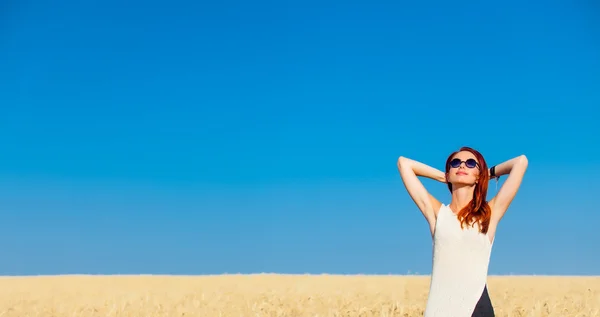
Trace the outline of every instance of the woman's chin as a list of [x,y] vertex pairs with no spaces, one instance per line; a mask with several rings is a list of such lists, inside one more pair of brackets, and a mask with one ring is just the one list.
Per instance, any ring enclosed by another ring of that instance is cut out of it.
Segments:
[[466,180],[467,179],[456,179],[451,182],[454,188],[455,187],[463,187],[474,186],[475,184],[474,182]]

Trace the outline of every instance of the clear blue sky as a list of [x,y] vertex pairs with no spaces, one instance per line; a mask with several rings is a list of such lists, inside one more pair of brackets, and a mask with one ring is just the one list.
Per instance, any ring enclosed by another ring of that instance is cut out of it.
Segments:
[[[489,274],[600,274],[598,241],[600,175],[599,114],[593,107],[600,104],[600,8],[589,1],[474,3],[372,1],[354,2],[289,1],[201,3],[197,2],[97,1],[63,1],[59,3],[7,1],[0,6],[0,218],[0,274],[129,274],[308,273],[429,274],[431,270],[431,242],[425,220],[405,192],[395,165],[400,154],[442,169],[447,154],[465,144],[481,150],[491,165],[525,153],[531,162],[522,187],[498,230]],[[447,203],[449,196],[445,185],[425,180],[431,192]]]

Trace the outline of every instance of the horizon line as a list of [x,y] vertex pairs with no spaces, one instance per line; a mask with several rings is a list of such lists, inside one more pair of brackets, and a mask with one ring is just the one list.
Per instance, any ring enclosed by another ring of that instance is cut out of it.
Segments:
[[[299,276],[321,276],[344,277],[431,277],[431,274],[409,274],[391,273],[387,274],[351,273],[347,274],[339,273],[289,273],[263,272],[261,273],[230,273],[208,274],[163,274],[141,273],[137,274],[133,273],[125,273],[121,274],[117,273],[105,274],[79,273],[57,274],[38,274],[16,275],[0,275],[0,278],[23,278],[46,277],[216,277],[239,276]],[[600,275],[570,274],[512,274],[489,274],[488,277],[600,277]]]

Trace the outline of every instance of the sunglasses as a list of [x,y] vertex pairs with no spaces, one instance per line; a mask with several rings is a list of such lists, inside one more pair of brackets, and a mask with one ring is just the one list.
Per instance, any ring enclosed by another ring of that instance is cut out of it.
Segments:
[[457,168],[464,162],[466,167],[470,168],[474,168],[478,166],[479,165],[477,161],[476,160],[471,158],[466,160],[467,161],[463,161],[457,158],[451,160],[450,165],[453,168]]

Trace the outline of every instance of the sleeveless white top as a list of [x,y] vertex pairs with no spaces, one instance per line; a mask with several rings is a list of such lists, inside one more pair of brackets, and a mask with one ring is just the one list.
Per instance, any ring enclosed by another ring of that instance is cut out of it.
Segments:
[[433,265],[431,277],[429,294],[425,311],[424,317],[439,317],[443,316],[454,317],[466,317],[471,315],[484,290],[487,281],[488,267],[493,243],[489,239],[488,235],[478,232],[478,225],[460,227],[460,222],[458,218],[447,205],[442,204],[436,220],[433,241]]

